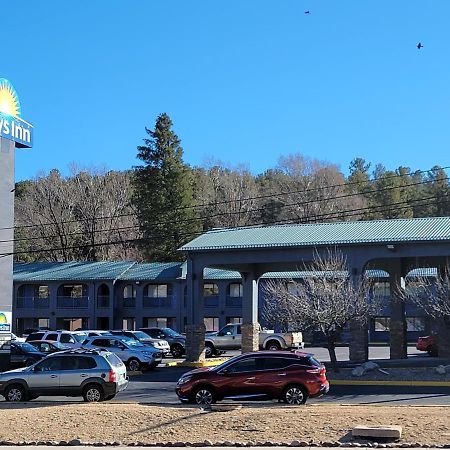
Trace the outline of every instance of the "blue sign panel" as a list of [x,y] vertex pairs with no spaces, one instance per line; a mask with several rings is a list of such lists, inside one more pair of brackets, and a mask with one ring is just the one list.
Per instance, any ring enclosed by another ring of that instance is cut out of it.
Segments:
[[0,136],[15,141],[17,147],[32,147],[33,139],[33,127],[28,123],[22,120],[5,114],[0,111]]
[[17,93],[11,83],[7,80],[3,78],[0,78],[0,135],[1,137],[15,141],[17,147],[31,147],[33,140],[33,129],[32,125],[28,123],[21,118],[21,108],[19,99]]

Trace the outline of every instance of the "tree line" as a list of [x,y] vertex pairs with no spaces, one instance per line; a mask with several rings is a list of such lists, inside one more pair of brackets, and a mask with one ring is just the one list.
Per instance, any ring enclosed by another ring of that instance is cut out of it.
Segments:
[[256,175],[243,165],[232,166],[213,159],[201,167],[192,167],[185,163],[180,139],[174,131],[170,117],[164,113],[157,118],[153,128],[145,128],[146,136],[142,146],[137,147],[137,156],[142,164],[125,171],[110,171],[101,168],[71,167],[68,176],[55,169],[48,174],[40,173],[35,179],[17,183],[15,193],[15,260],[20,261],[95,261],[110,260],[171,261],[183,259],[177,249],[196,236],[210,229],[283,223],[304,223],[442,216],[450,215],[450,187],[445,168],[437,166],[425,171],[402,166],[390,171],[380,163],[374,166],[360,157],[351,161],[347,176],[333,163],[295,154],[281,156],[276,166]]

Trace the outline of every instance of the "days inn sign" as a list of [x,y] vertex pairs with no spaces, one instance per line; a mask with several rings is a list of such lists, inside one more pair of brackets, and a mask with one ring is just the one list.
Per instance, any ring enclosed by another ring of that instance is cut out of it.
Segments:
[[11,83],[7,80],[3,78],[0,78],[0,137],[12,140],[16,143],[16,147],[28,148],[32,147],[33,141],[33,126],[21,118],[21,109],[19,99],[17,93]]

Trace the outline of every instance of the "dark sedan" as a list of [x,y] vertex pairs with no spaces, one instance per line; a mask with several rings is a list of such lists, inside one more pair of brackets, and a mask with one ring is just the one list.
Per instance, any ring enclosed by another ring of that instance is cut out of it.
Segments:
[[59,342],[55,341],[40,340],[36,340],[34,341],[28,341],[28,343],[35,347],[38,351],[48,354],[57,352],[70,349],[70,347],[64,345]]
[[40,360],[46,356],[46,354],[38,350],[32,345],[28,343],[24,342],[17,342],[13,341],[11,344],[11,367],[18,367],[29,366]]

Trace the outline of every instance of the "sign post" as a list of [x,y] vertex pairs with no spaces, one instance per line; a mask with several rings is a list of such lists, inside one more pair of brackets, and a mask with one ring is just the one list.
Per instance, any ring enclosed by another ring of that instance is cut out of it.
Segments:
[[15,186],[14,173],[15,147],[28,148],[32,146],[33,136],[33,126],[21,119],[21,109],[19,99],[14,88],[6,79],[0,78],[0,372],[5,370],[9,367],[10,359],[10,344],[12,328],[13,273],[14,231],[14,192]]

